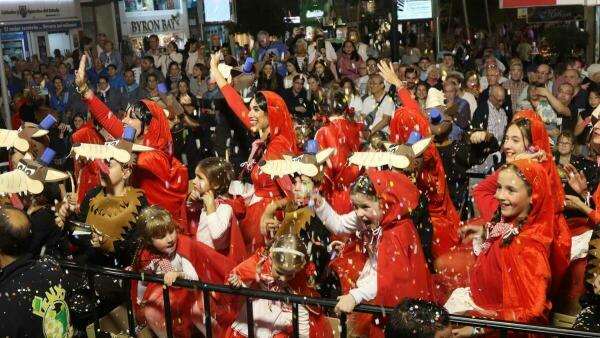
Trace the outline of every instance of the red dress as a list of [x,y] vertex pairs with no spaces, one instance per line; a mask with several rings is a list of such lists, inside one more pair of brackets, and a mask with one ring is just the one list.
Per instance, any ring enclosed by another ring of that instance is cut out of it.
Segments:
[[[428,209],[433,228],[432,256],[436,258],[446,253],[459,243],[458,234],[458,228],[460,220],[458,213],[450,197],[447,185],[445,172],[441,158],[435,145],[431,143],[423,155],[423,167],[417,178],[417,186],[421,192],[427,196],[429,200]],[[402,88],[397,92],[404,105],[404,107],[397,109],[390,123],[390,140],[395,143],[406,143],[412,131],[417,131],[424,137],[430,137],[429,121],[423,116],[417,103],[406,88]]]
[[[176,253],[190,261],[196,272],[200,281],[211,283],[221,284],[235,264],[230,260],[209,247],[186,236],[178,235]],[[197,321],[192,317],[197,315],[193,309],[195,304],[203,304],[202,292],[191,289],[173,287],[169,288],[171,313],[173,321],[173,332],[176,337],[191,337],[193,321]],[[136,315],[140,324],[151,320],[164,326],[164,319],[163,284],[148,283],[143,296],[143,305],[138,306],[137,299],[138,283],[132,283],[131,294]],[[133,266],[134,271],[138,271],[144,268],[154,257],[150,250],[144,249],[139,254]],[[217,306],[220,294],[211,294],[211,308],[213,317],[220,319],[220,312],[224,310],[222,306]],[[153,310],[154,318],[148,318],[144,314],[147,309]],[[203,311],[199,310],[198,314],[203,315]],[[225,321],[223,325],[230,324]]]
[[348,158],[352,152],[359,151],[361,147],[360,138],[361,125],[341,117],[331,119],[317,131],[315,138],[318,142],[320,151],[329,147],[337,149],[334,153],[328,160],[324,171],[325,175],[325,180],[320,184],[322,194],[335,211],[340,214],[346,214],[353,210],[349,195],[350,186],[360,174],[359,167],[348,164]]
[[[89,161],[82,165],[83,164],[74,157],[74,171],[77,182],[78,202],[76,203],[81,204],[87,192],[100,184],[100,172],[95,162],[93,161]],[[95,128],[93,120],[90,120],[72,135],[72,143],[104,144],[105,140],[104,138]]]
[[508,245],[502,245],[502,236],[489,240],[491,245],[488,250],[483,252],[478,256],[477,261],[471,272],[471,295],[477,305],[487,310],[495,311],[497,319],[537,324],[546,323],[551,306],[547,295],[550,289],[551,270],[548,258],[551,250],[551,244],[553,240],[554,205],[554,195],[549,181],[546,177],[546,170],[539,164],[525,160],[513,161],[523,174],[532,191],[532,203],[527,220],[518,233]]
[[[144,191],[149,204],[157,204],[167,209],[171,214],[173,218],[180,226],[182,233],[190,235],[191,233],[186,220],[185,201],[188,190],[188,172],[186,167],[173,156],[173,144],[168,120],[162,108],[150,100],[141,100],[152,112],[152,118],[150,124],[145,128],[148,130],[143,139],[143,144],[156,150],[138,154],[136,163],[135,172],[131,177],[131,185]],[[90,111],[103,128],[116,138],[121,138],[124,130],[123,123],[94,95],[91,99],[84,100]]]
[[[248,253],[252,252],[264,245],[264,237],[260,231],[260,219],[266,207],[271,201],[279,199],[289,194],[291,190],[291,180],[287,179],[275,179],[270,176],[260,172],[259,166],[255,164],[250,171],[255,196],[260,197],[261,200],[252,204],[247,207],[245,216],[240,223],[241,228]],[[267,102],[267,112],[269,123],[269,135],[265,145],[265,149],[257,163],[266,160],[281,159],[284,154],[289,154],[293,155],[298,153],[297,144],[291,117],[284,100],[275,93],[267,91],[261,91]],[[229,106],[247,128],[252,128],[249,118],[248,109],[239,95],[231,85],[225,85],[221,90]]]
[[[294,278],[283,285],[273,281],[273,276],[271,270],[271,261],[264,247],[256,251],[253,255],[233,269],[230,273],[239,276],[243,283],[249,287],[256,287],[258,282],[262,289],[266,288],[270,291],[276,291],[289,293],[311,297],[319,297],[318,292],[311,286],[309,281],[314,275],[314,264],[308,263],[303,270],[297,273]],[[328,320],[318,307],[306,306],[309,314],[309,337],[314,338],[333,338],[333,331]],[[273,337],[282,338],[292,337],[294,329],[290,326],[281,332],[273,334]],[[224,336],[230,338],[237,337],[246,337],[230,327]],[[255,325],[259,325],[264,327],[268,327],[270,323],[258,322],[255,321]],[[233,303],[239,307],[242,303],[241,299],[234,299]],[[278,306],[277,302],[268,302],[274,306]],[[246,311],[245,306],[239,311]],[[288,310],[291,312],[291,305]]]
[[[367,174],[374,185],[379,200],[384,212],[381,222],[382,232],[381,238],[377,247],[377,296],[369,303],[389,307],[394,307],[404,298],[419,298],[434,301],[434,294],[430,273],[423,252],[418,234],[408,214],[418,204],[419,196],[419,191],[405,175],[389,171],[368,170]],[[342,291],[345,295],[354,285],[367,260],[368,254],[365,250],[356,250],[352,244],[342,257],[331,263],[342,281]],[[387,319],[381,316],[374,316],[369,331],[369,337],[383,337],[383,329]],[[354,320],[360,326],[365,319]]]

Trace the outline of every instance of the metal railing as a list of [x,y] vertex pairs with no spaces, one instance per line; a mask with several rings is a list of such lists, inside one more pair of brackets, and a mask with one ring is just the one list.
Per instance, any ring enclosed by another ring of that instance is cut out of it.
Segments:
[[[252,302],[249,300],[253,298],[281,301],[292,304],[293,338],[299,337],[299,304],[318,306],[325,308],[334,308],[338,301],[332,299],[314,298],[297,295],[280,293],[247,288],[234,288],[229,286],[179,279],[174,282],[173,286],[205,291],[231,294],[246,297],[248,329],[248,338],[254,338],[254,328]],[[501,337],[507,337],[509,331],[539,334],[549,336],[572,337],[600,337],[600,333],[589,332],[550,326],[532,325],[521,323],[451,315],[450,320],[452,324],[473,326],[498,330]],[[94,288],[94,275],[100,275],[116,277],[124,280],[129,289],[131,280],[160,284],[164,282],[163,276],[146,274],[104,267],[87,265],[83,266],[67,261],[60,261],[60,265],[65,269],[70,269],[82,271],[86,274],[91,288]],[[165,310],[166,332],[168,337],[173,337],[172,319],[169,298],[169,287],[163,287],[163,297]],[[354,312],[367,313],[377,315],[391,315],[393,309],[374,305],[361,304],[355,307]],[[203,292],[204,313],[205,325],[207,329],[206,338],[212,338],[211,323],[211,309],[209,292]],[[129,335],[135,337],[135,320],[130,296],[127,292],[128,297],[125,302],[127,308]],[[340,337],[345,338],[348,333],[346,319],[346,315],[341,315],[340,320]],[[94,315],[95,330],[99,329],[99,319]]]

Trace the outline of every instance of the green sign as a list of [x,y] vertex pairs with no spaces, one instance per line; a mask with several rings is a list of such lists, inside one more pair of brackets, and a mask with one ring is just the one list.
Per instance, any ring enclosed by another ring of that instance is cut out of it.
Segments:
[[318,23],[323,17],[327,15],[328,9],[328,0],[302,0],[300,10],[303,24],[311,24]]

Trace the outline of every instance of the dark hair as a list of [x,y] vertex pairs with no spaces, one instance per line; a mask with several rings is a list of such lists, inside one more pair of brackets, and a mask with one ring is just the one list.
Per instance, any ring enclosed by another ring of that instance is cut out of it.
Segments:
[[99,77],[98,75],[98,83],[99,81],[99,80],[104,79],[108,84],[109,80],[108,76],[104,75],[100,75]]
[[352,93],[354,96],[357,92],[355,82],[350,79],[345,77],[346,78],[342,78],[340,83],[340,87],[341,87],[343,91],[345,87],[344,87],[346,83],[351,83]]
[[131,112],[131,117],[138,119],[142,122],[142,126],[140,134],[143,135],[145,127],[149,125],[152,119],[152,113],[145,103],[142,101],[138,101],[131,105],[126,108],[126,111]]
[[[334,80],[334,78],[333,74],[326,61],[322,60],[317,60],[315,64],[315,67],[313,73],[314,76],[319,79],[321,84],[326,86]],[[316,71],[316,66],[317,64],[321,64],[323,66],[324,70],[323,74],[322,75],[318,75]]]
[[116,71],[117,68],[115,64],[110,64],[106,67],[108,71],[109,68],[114,68]]
[[258,92],[258,93],[255,94],[254,98],[257,104],[261,110],[268,114],[267,102],[266,98],[263,93]]
[[154,63],[154,58],[152,56],[146,55],[148,56],[144,56],[143,59],[149,61],[153,66],[155,62]]
[[298,74],[293,77],[293,82],[297,81],[298,80],[302,80],[304,85],[304,76],[302,74]]
[[419,76],[419,75],[414,67],[410,66],[408,66],[405,71],[405,75],[411,73],[409,74],[413,74],[413,73],[417,75],[418,78]]
[[156,38],[158,41],[158,35],[154,34],[152,34],[147,38],[149,39]]
[[332,88],[328,93],[326,102],[322,105],[321,112],[325,112],[328,115],[344,115],[347,111],[349,103],[347,98],[342,88]]
[[422,56],[419,58],[419,62],[423,61],[424,60],[430,61],[429,57],[427,56]]
[[169,63],[168,69],[170,70],[172,66],[176,65],[177,66],[179,67],[179,63],[178,63],[174,61],[173,61]]
[[[514,125],[519,129],[522,135],[524,142],[527,141],[527,146],[531,146],[533,143],[533,139],[531,131],[531,123],[528,119],[524,118],[520,118],[513,121],[507,125],[506,129],[507,131],[510,126]],[[506,136],[506,132],[505,130],[505,134]]]
[[350,58],[355,61],[359,61],[360,59],[360,57],[357,51],[357,49],[353,42],[349,40],[345,40],[342,46],[342,50],[348,42],[349,43],[353,46],[353,50],[351,54],[350,53]]
[[[26,253],[29,243],[29,239],[31,235],[31,225],[27,216],[23,211],[9,205],[4,205],[0,207],[0,253],[14,257]],[[28,222],[25,224],[15,224],[16,213],[20,214]]]
[[[258,89],[263,90],[279,91],[279,82],[280,81],[277,69],[272,63],[265,63],[259,73],[257,84]],[[267,79],[266,75],[264,71],[265,67],[269,65],[272,67],[273,71],[270,79]]]
[[561,139],[562,138],[567,138],[572,141],[570,142],[575,142],[575,136],[572,131],[568,130],[566,130],[562,132],[558,135],[557,141]]
[[196,168],[201,171],[207,178],[211,187],[216,195],[222,195],[227,193],[231,182],[234,178],[234,172],[231,163],[221,158],[215,157],[208,157],[199,162]]
[[80,43],[80,44],[82,51],[84,46],[89,44],[92,43],[92,39],[89,37],[85,36],[81,38]]
[[296,58],[291,58],[287,60],[286,64],[289,63],[293,65],[297,73],[301,73],[301,70]]
[[374,62],[378,63],[378,59],[374,57],[368,57],[366,61],[365,62],[366,65],[369,61],[376,61]]
[[374,199],[378,197],[377,196],[376,191],[372,181],[370,179],[367,174],[363,174],[356,179],[353,183],[350,190],[350,194],[355,194],[359,193],[370,197]]
[[409,338],[434,338],[437,332],[443,330],[450,325],[450,318],[448,313],[443,307],[431,302],[419,299],[405,298],[396,306],[384,331],[386,338],[394,338],[398,337]]
[[158,78],[156,74],[155,73],[151,73],[147,75],[146,82],[147,82],[150,77],[156,78],[154,79],[158,81]]

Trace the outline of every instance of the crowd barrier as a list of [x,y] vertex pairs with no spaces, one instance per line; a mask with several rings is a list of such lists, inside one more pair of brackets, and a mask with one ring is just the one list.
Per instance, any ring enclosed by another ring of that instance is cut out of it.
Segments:
[[[250,298],[256,298],[280,301],[291,303],[293,318],[293,337],[297,338],[299,330],[298,313],[298,304],[318,306],[325,308],[334,308],[337,302],[333,299],[313,298],[303,296],[245,288],[234,288],[224,285],[220,285],[187,280],[175,280],[174,286],[204,291],[203,296],[205,311],[206,328],[211,327],[210,319],[211,307],[209,299],[209,292],[228,293]],[[450,315],[451,324],[473,326],[498,330],[501,337],[510,337],[509,332],[519,332],[558,337],[600,337],[600,333],[595,333],[549,326],[531,325],[520,323]],[[79,270],[85,273],[92,289],[94,288],[94,275],[100,275],[109,276],[122,279],[128,289],[132,281],[138,281],[142,280],[146,282],[163,284],[163,277],[158,275],[152,275],[97,266],[80,265],[67,261],[61,261],[60,265],[65,269]],[[166,285],[163,289],[163,296],[165,307],[166,331],[169,338],[173,337],[172,332],[172,322],[168,288]],[[390,315],[393,309],[384,307],[365,304],[361,304],[355,307],[354,312]],[[135,336],[135,321],[132,308],[131,300],[128,296],[126,303],[128,318],[129,336]],[[254,338],[252,304],[248,300],[246,309],[248,317],[249,338]],[[348,333],[346,319],[346,315],[341,315],[340,320],[340,337],[346,338]],[[99,318],[95,316],[95,328],[99,329]],[[212,333],[209,328],[206,334],[206,338],[212,338]]]

